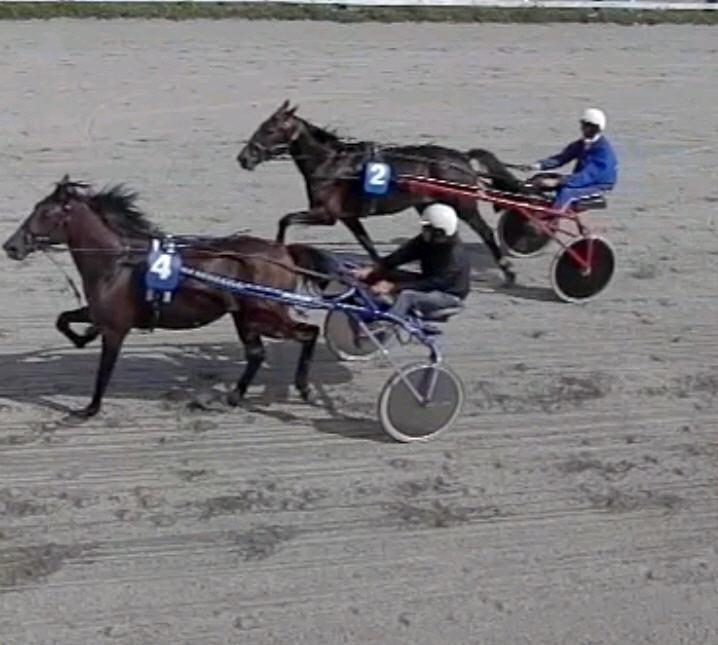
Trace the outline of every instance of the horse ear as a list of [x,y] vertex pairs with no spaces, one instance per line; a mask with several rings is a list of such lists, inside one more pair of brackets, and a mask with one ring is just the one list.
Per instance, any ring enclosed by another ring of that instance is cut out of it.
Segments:
[[287,109],[287,114],[291,116],[294,116],[299,107],[299,105],[295,105],[295,106],[288,110]]
[[278,112],[284,112],[288,110],[290,103],[288,99],[285,99],[285,100],[280,107],[279,106]]
[[57,185],[56,192],[55,194],[57,199],[64,202],[70,199],[73,195],[73,185],[68,174],[65,174]]

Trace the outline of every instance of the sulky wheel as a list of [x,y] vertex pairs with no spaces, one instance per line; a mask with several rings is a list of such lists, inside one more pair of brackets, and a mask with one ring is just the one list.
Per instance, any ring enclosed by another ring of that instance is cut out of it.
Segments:
[[550,236],[536,229],[524,215],[517,211],[508,209],[502,212],[497,225],[497,233],[501,245],[511,255],[524,258],[536,255],[542,251],[551,240]]
[[[378,408],[379,419],[385,432],[398,441],[403,442],[425,441],[448,429],[457,419],[462,409],[465,397],[463,386],[459,378],[445,366],[422,363],[417,363],[402,368],[389,379],[384,386],[379,397]],[[412,389],[407,385],[407,381],[411,383]]]
[[[341,360],[350,361],[368,360],[380,349],[370,337],[363,335],[361,327],[357,319],[342,310],[331,310],[326,317],[324,325],[324,336],[329,349]],[[386,331],[377,333],[379,342],[385,342]]]
[[[577,239],[556,254],[552,263],[550,275],[553,288],[558,297],[567,302],[580,302],[588,300],[603,290],[611,280],[615,269],[615,254],[611,246],[605,239],[595,236],[591,236]],[[578,258],[579,258],[589,266],[584,266]]]

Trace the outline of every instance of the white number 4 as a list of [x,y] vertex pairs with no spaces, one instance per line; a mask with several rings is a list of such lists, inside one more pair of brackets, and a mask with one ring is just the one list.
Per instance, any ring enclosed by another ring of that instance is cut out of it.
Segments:
[[172,256],[166,254],[161,254],[154,262],[149,269],[151,273],[158,275],[161,280],[165,280],[172,274],[171,265]]

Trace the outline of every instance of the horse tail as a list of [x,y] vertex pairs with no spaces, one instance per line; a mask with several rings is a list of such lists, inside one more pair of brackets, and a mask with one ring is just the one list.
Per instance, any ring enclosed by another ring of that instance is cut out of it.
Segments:
[[513,192],[524,192],[523,185],[494,154],[486,150],[478,148],[467,150],[466,154],[469,159],[477,161],[481,167],[481,174],[491,179],[495,188],[506,191]]
[[315,284],[323,291],[332,279],[339,278],[342,272],[342,268],[336,257],[330,253],[305,244],[288,244],[286,247],[295,264],[302,270],[302,274],[311,282]]

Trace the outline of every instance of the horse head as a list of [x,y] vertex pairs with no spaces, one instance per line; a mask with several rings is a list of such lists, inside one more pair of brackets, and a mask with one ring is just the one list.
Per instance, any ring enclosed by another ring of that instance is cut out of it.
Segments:
[[293,140],[298,136],[301,120],[295,114],[299,106],[290,107],[289,101],[285,100],[274,113],[261,124],[253,134],[237,156],[237,160],[241,167],[247,170],[253,170],[258,164],[284,154]]
[[67,224],[71,217],[82,196],[81,189],[87,185],[70,181],[69,176],[65,175],[56,185],[54,191],[37,203],[28,217],[3,245],[3,249],[11,259],[22,260],[35,251],[56,244],[67,243]]

